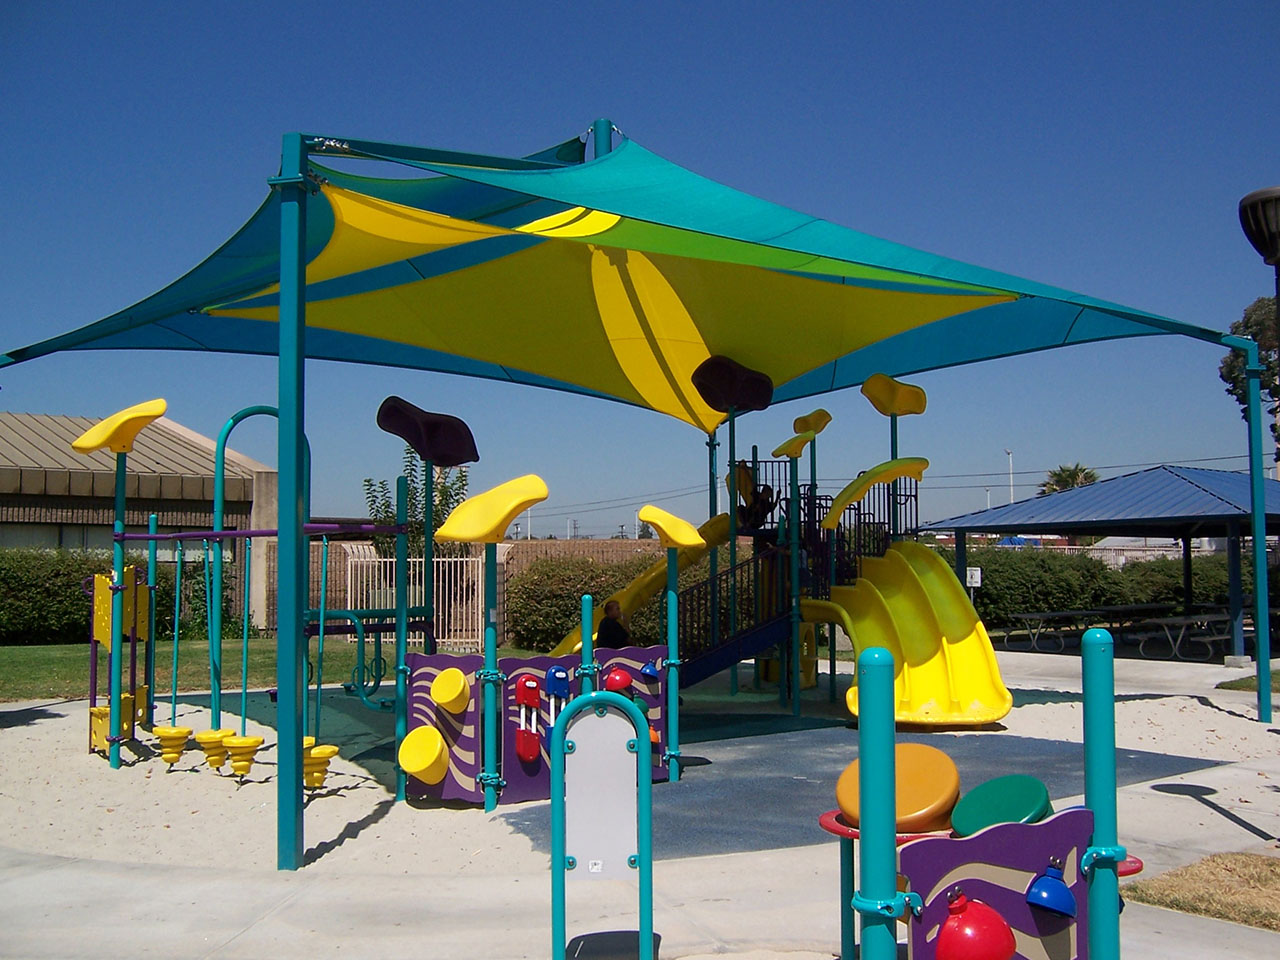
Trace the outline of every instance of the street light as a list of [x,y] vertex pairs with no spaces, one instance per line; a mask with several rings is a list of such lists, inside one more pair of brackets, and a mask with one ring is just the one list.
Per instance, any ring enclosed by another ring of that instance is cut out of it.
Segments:
[[1013,458],[1012,450],[1005,447],[1004,452],[1008,456],[1009,484],[1009,501],[1011,505],[1014,501]]
[[[1276,349],[1280,352],[1280,186],[1256,190],[1241,199],[1239,205],[1239,218],[1244,233],[1251,244],[1267,264],[1275,267],[1275,325]],[[1280,479],[1280,461],[1277,465],[1277,478]]]

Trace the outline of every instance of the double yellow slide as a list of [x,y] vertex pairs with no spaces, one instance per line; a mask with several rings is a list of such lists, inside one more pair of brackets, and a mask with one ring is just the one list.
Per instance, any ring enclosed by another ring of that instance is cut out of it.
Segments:
[[[1002,681],[989,636],[958,579],[944,561],[929,548],[909,540],[893,543],[883,558],[863,558],[860,578],[851,586],[832,586],[830,601],[801,600],[803,619],[812,622],[833,622],[843,627],[858,652],[872,645],[891,650],[895,664],[895,704],[897,722],[936,725],[981,725],[997,721],[1010,711],[1013,699]],[[855,716],[858,711],[856,684],[847,693],[847,706]]]
[[[618,600],[623,614],[629,616],[652,599],[666,586],[667,560],[663,550],[663,556],[620,590],[609,597],[594,610],[593,637],[603,617],[604,607],[611,601]],[[705,542],[703,546],[679,548],[677,553],[678,569],[682,571],[700,561],[709,550],[727,544],[729,537],[729,515],[725,513],[713,517],[697,529]],[[578,651],[581,644],[581,627],[577,626],[550,652],[549,656],[568,656]]]

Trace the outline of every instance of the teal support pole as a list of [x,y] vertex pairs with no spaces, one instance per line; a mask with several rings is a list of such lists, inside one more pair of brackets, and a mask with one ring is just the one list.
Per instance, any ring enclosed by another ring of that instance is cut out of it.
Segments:
[[[891,502],[890,511],[890,537],[891,541],[899,540],[899,481],[896,479],[891,482],[890,491]],[[891,459],[898,459],[898,414],[890,414]]]
[[857,680],[859,695],[858,727],[860,842],[858,873],[861,885],[852,905],[861,915],[861,960],[897,960],[896,917],[868,905],[893,901],[897,895],[896,858],[896,785],[893,691],[893,656],[886,648],[869,647],[858,657]]
[[280,175],[270,182],[280,190],[280,282],[278,318],[278,556],[277,579],[277,866],[290,871],[302,867],[304,855],[302,765],[304,657],[303,618],[307,602],[307,550],[304,534],[307,477],[304,464],[306,200],[307,153],[301,134],[291,132],[283,137]]
[[1247,352],[1247,382],[1250,478],[1251,484],[1251,527],[1254,569],[1254,613],[1258,719],[1264,723],[1272,723],[1272,703],[1270,673],[1269,605],[1267,576],[1265,475],[1262,459],[1262,417],[1260,380],[1263,370],[1259,362],[1257,344],[1249,342]]
[[841,947],[840,960],[856,960],[856,925],[853,921],[852,902],[855,890],[854,848],[852,839],[841,836],[839,840],[840,872]]
[[175,580],[174,589],[173,642],[171,676],[170,711],[170,726],[176,726],[176,708],[177,696],[181,614],[181,598],[182,578],[184,559],[184,542],[178,539],[176,549]]
[[790,620],[791,632],[789,674],[793,716],[800,716],[800,588],[799,580],[800,570],[800,504],[798,458],[792,456],[789,460],[790,486],[790,513],[788,526],[790,573],[790,597],[791,603]]
[[669,778],[670,782],[678,782],[680,777],[679,700],[679,669],[680,663],[678,645],[678,549],[670,546],[667,551],[666,605],[667,673],[667,722]]
[[[760,578],[761,564],[757,561],[752,563],[753,591],[753,607],[754,623],[759,624],[762,616],[761,576]],[[753,495],[759,484],[759,454],[758,445],[753,444],[751,449],[752,457],[751,474]],[[760,658],[756,656],[753,660],[753,676],[752,683],[753,689],[759,690],[761,685],[760,666]],[[753,555],[758,547],[758,538],[753,538]]]
[[610,706],[624,714],[632,726],[636,736],[627,749],[636,755],[637,847],[634,859],[638,877],[638,960],[655,960],[652,918],[652,772],[647,760],[648,722],[638,706],[627,697],[608,691],[585,691],[565,705],[558,717],[550,735],[552,937],[551,960],[566,960],[566,870],[578,868],[576,863],[571,863],[566,848],[565,755],[574,749],[567,737],[570,721],[578,714],[588,710],[597,710],[602,716]]
[[[729,567],[732,572],[729,587],[729,628],[730,636],[736,636],[738,628],[737,577],[737,508],[736,413],[732,406],[728,412],[728,439],[729,449],[727,463],[729,514]],[[735,658],[730,670],[730,695],[737,695],[739,686],[738,662]]]
[[484,591],[486,613],[484,643],[483,737],[484,747],[482,781],[484,788],[484,810],[489,813],[496,808],[499,788],[501,784],[497,768],[498,734],[498,690],[501,684],[501,678],[497,667],[496,636],[497,606],[497,543],[486,543],[484,550],[485,580]]
[[[313,728],[313,735],[316,743],[321,743],[321,718],[325,631],[327,616],[327,593],[329,546],[329,538],[325,535],[322,540],[320,600],[317,616],[317,652],[315,685],[316,689]],[[245,649],[247,655],[247,619],[246,621],[245,636],[246,640]]]
[[595,120],[592,127],[594,144],[594,157],[598,159],[612,151],[612,122],[606,118],[600,118]]
[[122,662],[122,651],[124,640],[123,607],[124,575],[124,532],[126,497],[127,453],[121,452],[116,455],[114,499],[112,609],[112,640],[109,661],[109,729],[108,752],[110,767],[117,770],[121,765],[120,748],[122,724],[121,710]]
[[434,626],[435,621],[434,600],[434,528],[435,469],[433,460],[423,460],[425,483],[425,492],[423,510],[424,517],[423,578],[423,606],[426,611],[426,621],[432,625],[430,635],[434,642],[435,633]]
[[[248,656],[250,624],[251,576],[252,538],[247,538],[244,543],[243,582],[242,641],[241,660],[242,680],[240,736],[246,736],[248,669]],[[319,721],[319,705],[317,701],[317,728]]]
[[[832,622],[829,626],[828,660],[829,674],[829,702],[833,703],[837,701],[836,645],[837,631],[836,624]],[[828,565],[831,583],[834,587],[836,580],[836,562],[837,558],[836,541],[837,531],[832,530],[828,542]]]
[[148,531],[153,537],[148,544],[148,569],[147,582],[149,603],[147,615],[148,619],[147,643],[145,653],[145,681],[147,688],[147,700],[145,713],[147,730],[154,727],[155,681],[156,602],[157,590],[157,542],[154,537],[158,530],[156,514],[150,514],[148,521]]
[[580,636],[581,634],[580,653],[581,661],[579,671],[581,693],[590,693],[594,688],[594,682],[597,666],[594,661],[593,638],[593,597],[589,594],[584,594],[581,598]]
[[[710,610],[709,625],[710,643],[713,648],[719,641],[719,613],[718,550],[713,547],[709,556],[709,598]],[[717,515],[717,466],[716,449],[719,443],[713,430],[707,438],[708,461],[709,495],[708,519]]]
[[1085,770],[1085,804],[1094,814],[1094,835],[1084,859],[1092,864],[1088,874],[1088,947],[1091,960],[1118,960],[1120,953],[1119,924],[1119,895],[1117,865],[1127,854],[1118,846],[1115,753],[1113,640],[1108,631],[1096,628],[1087,631],[1082,638]]
[[[406,476],[399,476],[396,485],[396,501],[395,578],[396,623],[395,646],[395,735],[396,757],[396,801],[405,800],[406,775],[398,760],[400,746],[407,733],[407,692],[408,668],[406,664],[408,609],[407,591],[408,555],[407,523],[408,519],[408,488]],[[496,718],[486,715],[486,739]],[[488,636],[486,630],[486,661],[490,660]],[[486,687],[486,707],[489,699],[490,687]],[[488,573],[488,559],[486,555],[486,580]],[[493,605],[496,609],[496,588]]]

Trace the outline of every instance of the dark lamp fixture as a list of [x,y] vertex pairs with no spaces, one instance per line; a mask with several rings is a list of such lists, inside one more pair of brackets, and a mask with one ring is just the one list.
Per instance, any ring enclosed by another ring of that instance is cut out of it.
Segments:
[[1257,252],[1267,264],[1280,267],[1280,185],[1255,191],[1239,200],[1239,218],[1244,233]]

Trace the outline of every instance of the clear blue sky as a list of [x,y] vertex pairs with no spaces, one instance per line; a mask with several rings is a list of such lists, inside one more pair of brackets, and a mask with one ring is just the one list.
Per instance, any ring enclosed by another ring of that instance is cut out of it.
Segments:
[[[278,164],[281,133],[295,129],[517,156],[575,135],[602,114],[650,149],[723,183],[882,237],[1221,330],[1273,281],[1240,232],[1235,205],[1245,192],[1280,181],[1280,146],[1273,83],[1280,42],[1274,3],[643,3],[58,3],[0,4],[0,126],[5,138],[0,348],[12,349],[100,318],[159,289],[211,252],[256,209]],[[921,513],[939,518],[1009,499],[1006,448],[1012,448],[1020,498],[1056,464],[1079,461],[1096,467],[1243,455],[1247,437],[1236,407],[1217,380],[1218,351],[1196,342],[1154,338],[1073,348],[918,376],[931,397],[928,414],[902,423],[902,453],[931,458]],[[563,534],[572,516],[584,534],[610,535],[648,498],[698,521],[707,514],[702,435],[677,422],[612,403],[438,375],[310,362],[307,419],[315,456],[315,512],[360,513],[363,476],[392,477],[400,460],[397,442],[374,427],[376,405],[391,392],[468,420],[481,450],[473,491],[529,471],[543,474],[553,495],[534,515],[534,535]],[[166,396],[173,418],[211,436],[239,406],[276,402],[271,360],[223,355],[82,353],[51,356],[0,372],[0,409],[102,416],[143,398]],[[822,439],[820,474],[836,486],[887,455],[887,427],[855,390],[822,399],[835,418]],[[771,450],[814,403],[797,402],[743,420],[739,439]],[[274,427],[245,424],[234,446],[274,464]],[[1203,464],[1243,467],[1243,458]]]

